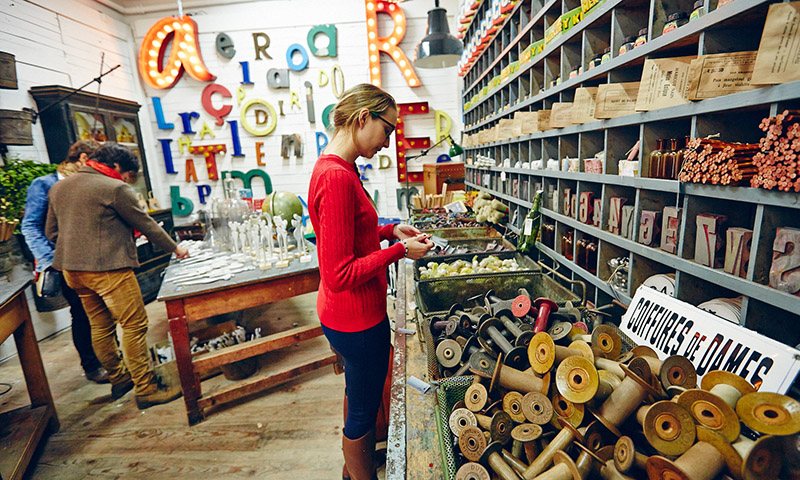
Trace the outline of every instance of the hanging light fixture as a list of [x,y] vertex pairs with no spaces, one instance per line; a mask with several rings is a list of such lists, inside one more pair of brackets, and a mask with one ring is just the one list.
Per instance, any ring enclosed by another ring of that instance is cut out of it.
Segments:
[[463,44],[456,38],[450,34],[445,9],[439,7],[439,1],[435,0],[435,8],[428,11],[428,21],[427,34],[416,47],[416,58],[414,62],[414,67],[425,68],[442,68],[455,66],[462,56]]

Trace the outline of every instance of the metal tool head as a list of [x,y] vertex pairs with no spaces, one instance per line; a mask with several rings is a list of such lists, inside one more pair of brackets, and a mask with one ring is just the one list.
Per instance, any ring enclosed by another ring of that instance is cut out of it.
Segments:
[[524,395],[522,401],[522,410],[523,414],[528,421],[538,425],[544,425],[550,422],[553,417],[553,407],[549,398],[542,393],[536,392],[529,392]]
[[800,402],[788,396],[769,392],[754,392],[740,398],[736,405],[736,410],[742,422],[755,431],[766,434],[783,436],[792,435],[800,432]]
[[738,438],[740,431],[739,417],[727,403],[719,397],[711,393],[701,389],[689,389],[678,396],[677,403],[682,406],[691,413],[696,422],[712,431],[720,433],[726,440],[730,442],[734,441]]
[[695,422],[690,412],[680,404],[666,399],[655,403],[649,407],[643,423],[644,434],[651,446],[663,455],[674,456],[681,455],[694,444],[696,436]]
[[526,421],[525,417],[522,411],[522,402],[523,396],[520,392],[510,391],[503,398],[503,409],[516,423],[521,423]]
[[697,374],[694,365],[685,357],[681,355],[673,355],[665,359],[661,367],[660,378],[662,386],[666,390],[672,387],[676,386],[688,389],[696,388],[697,384]]
[[549,372],[553,365],[555,358],[555,345],[551,336],[546,332],[539,332],[533,336],[527,350],[529,362],[534,372],[541,374]]
[[561,362],[558,367],[556,373],[556,384],[557,388],[563,397],[574,403],[585,403],[591,400],[594,396],[597,390],[599,383],[599,378],[595,367],[592,362],[580,356],[569,356]]

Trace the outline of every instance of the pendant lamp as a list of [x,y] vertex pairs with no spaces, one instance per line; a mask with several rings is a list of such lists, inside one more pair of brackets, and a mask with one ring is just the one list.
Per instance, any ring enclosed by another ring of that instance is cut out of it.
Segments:
[[439,1],[435,0],[435,8],[428,11],[428,21],[427,34],[416,47],[416,58],[414,62],[414,67],[425,68],[443,68],[455,66],[462,56],[463,44],[450,33],[447,21],[446,10],[439,7]]

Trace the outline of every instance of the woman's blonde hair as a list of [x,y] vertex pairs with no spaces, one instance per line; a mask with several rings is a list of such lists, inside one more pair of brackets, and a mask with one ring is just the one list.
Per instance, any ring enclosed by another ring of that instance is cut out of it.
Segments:
[[69,147],[66,159],[60,163],[57,168],[57,171],[66,177],[78,171],[81,166],[78,162],[84,152],[89,157],[99,148],[99,144],[91,140],[79,140]]
[[380,114],[391,108],[397,109],[395,100],[391,95],[380,88],[370,84],[365,83],[356,85],[344,92],[342,98],[336,105],[331,114],[335,131],[334,135],[339,133],[340,130],[346,129],[352,131],[358,117],[359,112],[365,108],[372,112]]

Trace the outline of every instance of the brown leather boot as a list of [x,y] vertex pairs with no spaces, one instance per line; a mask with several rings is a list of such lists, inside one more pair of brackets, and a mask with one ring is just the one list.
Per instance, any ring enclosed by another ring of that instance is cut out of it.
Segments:
[[352,440],[344,436],[342,441],[344,457],[350,476],[353,480],[371,480],[375,478],[374,464],[373,460],[375,445],[375,431],[374,428],[360,438]]
[[167,403],[172,401],[178,398],[182,395],[182,391],[180,385],[169,385],[160,378],[156,377],[156,381],[144,392],[135,396],[137,407],[141,410],[148,408],[155,405]]

